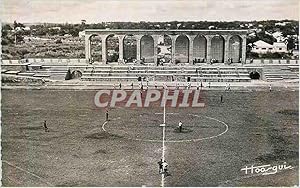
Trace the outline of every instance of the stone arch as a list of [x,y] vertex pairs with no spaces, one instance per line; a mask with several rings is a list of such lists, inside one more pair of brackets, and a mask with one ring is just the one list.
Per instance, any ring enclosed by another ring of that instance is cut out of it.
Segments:
[[217,62],[224,62],[224,53],[225,39],[220,35],[216,35],[218,36],[214,36],[211,40],[211,58],[217,60]]
[[193,45],[193,55],[194,59],[197,59],[197,63],[199,58],[201,62],[207,58],[207,40],[204,35],[198,35],[194,38]]
[[140,41],[141,55],[141,59],[145,59],[143,60],[148,63],[150,62],[154,62],[154,40],[152,36],[148,35],[144,35],[144,37],[143,35]]
[[72,71],[71,75],[71,79],[81,78],[80,77],[82,76],[82,72],[79,70],[75,70],[73,71]]
[[229,45],[228,58],[232,59],[233,64],[234,63],[239,62],[242,57],[242,38],[240,36],[236,35],[229,37]]
[[189,38],[185,35],[180,35],[176,38],[175,43],[175,62],[178,62],[185,63],[189,62]]
[[90,57],[91,62],[98,61],[102,61],[102,41],[101,36],[96,34],[93,34],[89,36],[90,48]]
[[166,34],[163,34],[159,36],[158,41],[158,45],[157,49],[158,59],[159,61],[163,59],[164,64],[165,63],[169,63],[171,61],[172,57],[172,40],[170,36]]
[[106,37],[106,54],[107,62],[118,62],[119,56],[119,39],[116,35],[112,34],[111,34]]
[[127,36],[126,34],[123,40],[123,50],[125,64],[127,62],[132,62],[137,59],[137,40],[135,36],[131,34],[128,34]]

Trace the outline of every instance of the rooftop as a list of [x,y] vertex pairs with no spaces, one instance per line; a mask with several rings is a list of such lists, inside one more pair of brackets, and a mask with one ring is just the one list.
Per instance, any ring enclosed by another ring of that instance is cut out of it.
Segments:
[[270,46],[270,48],[274,46],[264,41],[260,40],[257,41],[253,43],[256,47],[264,47],[269,48]]
[[152,30],[154,29],[149,30],[141,29],[86,29],[85,31],[86,33],[91,32],[89,33],[98,32],[104,32],[102,33],[113,32],[117,33],[120,32],[140,32],[138,33],[149,32],[155,33],[164,32],[184,32],[207,32],[211,33],[220,32],[233,32],[242,33],[246,34],[248,30],[207,30],[203,30],[185,29],[158,29]]

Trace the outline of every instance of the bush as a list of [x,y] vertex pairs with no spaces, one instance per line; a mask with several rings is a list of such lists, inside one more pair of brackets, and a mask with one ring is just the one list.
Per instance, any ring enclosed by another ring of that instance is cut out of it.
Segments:
[[58,39],[54,42],[57,44],[61,44],[62,43],[61,39]]
[[1,45],[8,45],[9,43],[7,39],[2,39],[1,41]]
[[177,64],[181,62],[180,60],[176,59],[175,62],[175,64]]
[[259,58],[259,54],[255,52],[249,52],[248,54],[247,52],[247,57],[250,58]]
[[265,58],[278,59],[285,58],[289,58],[289,55],[285,53],[281,53],[275,52],[276,53],[271,53],[261,54],[261,58]]

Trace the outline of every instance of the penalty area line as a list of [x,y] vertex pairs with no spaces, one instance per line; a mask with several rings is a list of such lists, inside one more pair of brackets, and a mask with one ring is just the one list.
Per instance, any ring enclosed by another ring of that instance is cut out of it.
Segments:
[[11,166],[17,169],[33,176],[37,178],[42,182],[47,184],[49,186],[55,186],[50,183],[44,180],[45,179],[33,173],[22,168],[10,163],[11,162],[5,161],[7,160],[2,160],[2,161],[10,166]]

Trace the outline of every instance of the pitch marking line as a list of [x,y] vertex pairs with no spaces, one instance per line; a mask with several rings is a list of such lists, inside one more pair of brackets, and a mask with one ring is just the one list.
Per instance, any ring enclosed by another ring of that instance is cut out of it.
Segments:
[[[168,114],[175,115],[180,114],[178,113],[166,113],[168,116]],[[163,115],[163,113],[154,113],[157,115]]]
[[105,131],[106,133],[105,126],[107,123],[107,121],[105,121],[102,126],[103,131]]
[[8,162],[9,161],[3,160],[1,161],[9,165],[10,166],[11,166],[17,169],[33,176],[37,178],[42,182],[47,184],[49,186],[55,186],[50,183],[44,180],[45,179],[33,173],[22,168]]
[[[209,119],[210,119],[214,120],[222,124],[226,127],[225,130],[217,135],[197,139],[181,140],[174,140],[164,141],[167,143],[177,143],[192,142],[196,142],[204,140],[212,139],[220,136],[224,134],[229,130],[229,126],[224,122],[215,118],[214,118],[207,116],[203,116]],[[149,139],[131,138],[127,137],[122,137],[129,140],[139,141],[150,142],[157,142],[161,143],[163,141],[159,140]],[[107,124],[107,120],[106,122],[104,122],[102,126],[102,130],[108,133],[110,132],[106,131],[105,126]],[[199,115],[193,114],[187,114],[193,116],[200,117]],[[159,113],[154,113],[157,114]]]

